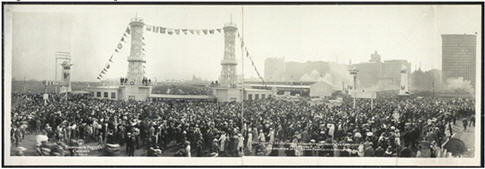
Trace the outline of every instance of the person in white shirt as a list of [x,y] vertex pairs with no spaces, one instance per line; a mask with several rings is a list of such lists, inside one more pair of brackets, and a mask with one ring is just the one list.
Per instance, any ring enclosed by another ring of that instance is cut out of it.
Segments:
[[187,154],[187,158],[188,156],[190,159],[191,155],[191,149],[190,142],[188,141],[185,142],[186,144],[185,150]]
[[249,152],[251,153],[252,151],[252,145],[253,137],[252,130],[250,127],[248,130],[248,136],[247,147]]
[[226,137],[225,132],[222,132],[222,133],[219,139],[220,143],[220,153],[221,155],[224,154],[225,148]]

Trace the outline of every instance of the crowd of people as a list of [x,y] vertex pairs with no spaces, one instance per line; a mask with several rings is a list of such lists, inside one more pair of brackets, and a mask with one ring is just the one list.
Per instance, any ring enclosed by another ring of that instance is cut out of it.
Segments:
[[182,95],[205,95],[209,94],[210,90],[207,88],[203,86],[198,86],[178,85],[170,85],[166,84],[168,85],[163,85],[155,86],[152,88],[152,92],[155,94],[163,94]]
[[[134,156],[136,150],[144,150],[142,155],[153,156],[161,156],[169,154],[175,156],[212,156],[233,157],[250,155],[255,156],[322,156],[343,157],[347,156],[374,157],[444,157],[448,155],[443,146],[453,134],[452,126],[459,120],[467,119],[467,125],[474,125],[474,99],[470,98],[395,97],[377,98],[371,107],[370,100],[358,99],[354,109],[352,98],[343,98],[341,105],[313,104],[304,99],[300,100],[288,100],[273,98],[245,101],[243,114],[241,103],[231,102],[227,103],[207,102],[146,102],[103,100],[82,96],[70,95],[66,101],[63,96],[51,95],[48,104],[45,105],[41,94],[13,93],[12,100],[11,125],[12,129],[11,136],[13,145],[17,147],[27,133],[47,135],[47,141],[39,143],[38,147],[55,144],[56,149],[44,154],[39,149],[39,155],[81,155],[68,150],[69,144],[97,143],[106,147],[125,146],[126,155]],[[113,155],[125,155],[120,153]]]

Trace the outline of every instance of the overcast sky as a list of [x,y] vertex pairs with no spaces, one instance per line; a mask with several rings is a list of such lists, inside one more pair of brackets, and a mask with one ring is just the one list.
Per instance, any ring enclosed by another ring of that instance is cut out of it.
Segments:
[[[441,34],[472,34],[477,32],[480,38],[480,6],[456,5],[452,6],[432,5],[334,5],[260,6],[244,6],[244,37],[249,50],[260,73],[263,74],[265,57],[283,57],[288,61],[329,61],[347,64],[351,58],[352,63],[367,62],[374,50],[379,52],[384,60],[393,59],[406,59],[414,65],[420,65],[423,70],[441,69]],[[10,27],[5,33],[11,35],[12,39],[5,39],[5,43],[12,42],[12,50],[6,53],[7,57],[13,57],[12,74],[14,79],[54,79],[55,51],[71,51],[73,67],[71,81],[95,81],[100,71],[108,61],[131,18],[137,15],[143,18],[146,24],[174,28],[220,28],[226,23],[232,20],[240,29],[242,25],[242,6],[208,5],[190,6],[168,5],[37,5],[6,5],[6,18],[5,26]],[[216,80],[220,73],[220,62],[223,57],[223,34],[204,36],[186,35],[170,36],[145,32],[147,60],[147,75],[158,80],[173,79],[189,79],[194,75],[210,80]],[[105,77],[114,78],[125,76],[127,71],[129,48],[125,46],[116,57]],[[256,73],[245,58],[245,77],[256,77]],[[241,54],[237,49],[237,60],[241,62]],[[237,71],[241,72],[240,62]]]

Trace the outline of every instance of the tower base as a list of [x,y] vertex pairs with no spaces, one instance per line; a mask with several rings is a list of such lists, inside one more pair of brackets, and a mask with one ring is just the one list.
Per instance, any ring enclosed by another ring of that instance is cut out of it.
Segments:
[[150,95],[152,90],[152,86],[148,86],[132,85],[123,85],[119,87],[119,93],[118,98],[119,100],[130,101],[130,100],[137,101],[145,101],[149,100]]
[[401,90],[400,90],[398,94],[400,96],[406,96],[410,95],[409,91]]
[[242,92],[242,89],[240,88],[213,88],[213,96],[216,97],[218,103],[219,102],[241,102],[242,100],[241,96]]

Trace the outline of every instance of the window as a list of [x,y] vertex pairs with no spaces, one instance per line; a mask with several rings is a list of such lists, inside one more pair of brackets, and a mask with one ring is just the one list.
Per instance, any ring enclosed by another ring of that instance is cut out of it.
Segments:
[[101,97],[101,92],[99,90],[97,93],[96,91],[96,96],[99,97]]
[[116,93],[115,92],[111,92],[111,98],[114,99],[116,98]]
[[252,94],[248,94],[248,100],[252,100]]
[[255,94],[255,100],[258,100],[259,98],[259,94]]
[[110,97],[108,95],[109,93],[108,92],[104,92],[104,97],[106,98]]
[[264,99],[265,98],[265,94],[262,94],[261,97],[261,99]]

